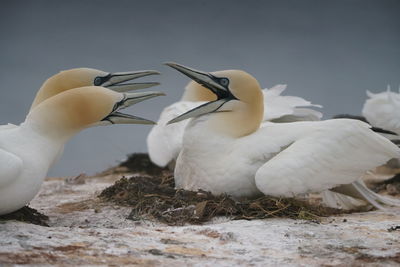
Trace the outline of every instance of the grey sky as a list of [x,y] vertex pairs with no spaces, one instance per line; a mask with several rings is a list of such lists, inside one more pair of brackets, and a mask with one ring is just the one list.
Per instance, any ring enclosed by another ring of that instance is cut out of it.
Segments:
[[[163,107],[175,101],[179,98],[188,79],[160,63],[171,60],[206,71],[237,68],[246,70],[257,78],[263,87],[269,87],[279,83],[288,83],[286,94],[302,96],[315,103],[324,105],[325,119],[337,113],[348,113],[359,114],[366,97],[365,90],[383,91],[388,83],[397,87],[400,81],[400,0],[349,0],[323,1],[319,0],[235,1],[191,1],[185,0],[155,1],[101,1],[65,1],[43,0],[31,1],[3,0],[0,9],[0,78],[1,82],[0,99],[0,124],[22,122],[37,90],[45,79],[61,70],[77,67],[90,67],[108,71],[123,71],[147,69],[155,69],[162,72],[161,76],[149,79],[159,81],[162,85],[155,89],[164,91],[169,95],[139,104],[130,109],[129,113],[156,120]],[[101,127],[85,130],[68,143],[61,161],[51,170],[50,175],[76,175],[82,172],[93,173],[113,165],[131,152],[146,151],[145,139],[150,127],[141,125]]]

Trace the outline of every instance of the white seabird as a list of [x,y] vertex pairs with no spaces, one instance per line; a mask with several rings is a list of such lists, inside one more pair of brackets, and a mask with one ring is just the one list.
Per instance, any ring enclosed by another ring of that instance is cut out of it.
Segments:
[[[172,124],[167,125],[168,122],[179,115],[203,104],[207,101],[212,101],[217,99],[215,95],[206,88],[195,81],[190,81],[186,87],[181,100],[166,107],[161,113],[156,125],[153,126],[147,137],[147,145],[149,156],[152,162],[161,167],[169,166],[172,169],[182,147],[182,142],[184,130],[188,122],[187,120]],[[316,105],[300,97],[292,96],[284,96],[280,94],[286,89],[286,85],[279,84],[271,88],[263,90],[264,105],[269,107],[264,112],[263,122],[266,123],[270,121],[277,122],[290,122],[294,121],[319,120],[322,118],[322,113],[318,111],[311,109],[311,107],[321,107],[320,105]],[[218,76],[218,71],[213,73]]]
[[364,104],[362,111],[363,115],[370,124],[377,127],[394,132],[400,136],[400,93],[393,92],[390,90],[390,86],[388,86],[387,91],[375,94],[371,92],[367,91],[367,96],[369,97]]
[[124,124],[155,124],[151,121],[119,112],[121,109],[150,98],[164,94],[159,92],[125,93],[120,93],[98,86],[76,88],[59,93],[43,101],[32,109],[23,123],[16,127],[0,129],[0,215],[15,211],[27,204],[37,193],[50,167],[66,142],[80,131],[93,125]]
[[[208,102],[185,113],[170,121],[172,123],[191,118],[184,132],[183,145],[178,157],[175,170],[175,182],[177,187],[192,190],[204,189],[215,194],[226,193],[236,197],[251,197],[263,194],[279,197],[289,197],[312,192],[320,192],[331,189],[368,202],[377,207],[382,207],[378,202],[391,205],[399,205],[398,201],[382,197],[368,189],[359,179],[368,171],[387,162],[391,158],[400,156],[400,149],[385,138],[373,132],[368,124],[357,120],[339,119],[320,121],[307,121],[287,123],[269,123],[260,128],[263,118],[264,103],[261,89],[256,79],[244,71],[230,70],[212,74],[196,70],[173,63],[168,64],[207,88],[218,97],[215,101]],[[341,190],[342,185],[346,186],[345,190]]]
[[[90,86],[102,86],[117,92],[125,92],[152,87],[160,84],[157,82],[128,82],[145,76],[161,74],[157,71],[149,70],[110,73],[91,68],[76,68],[62,71],[52,76],[46,80],[38,91],[32,103],[30,110],[32,109],[45,100],[53,96],[68,90],[81,87]],[[10,123],[5,125],[0,125],[0,130],[16,127],[18,126]],[[63,147],[60,148],[59,156],[55,157],[53,164],[57,162],[63,151]]]

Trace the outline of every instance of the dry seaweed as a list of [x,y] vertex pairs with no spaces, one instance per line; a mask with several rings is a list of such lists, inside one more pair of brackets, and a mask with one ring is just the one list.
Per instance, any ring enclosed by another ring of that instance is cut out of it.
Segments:
[[124,162],[120,163],[119,167],[125,167],[130,171],[132,172],[143,173],[151,175],[159,175],[163,173],[164,172],[170,172],[167,168],[163,168],[159,167],[152,163],[147,153],[134,153],[127,156],[129,157]]
[[47,224],[49,217],[43,214],[42,214],[35,209],[26,206],[12,213],[0,216],[0,221],[14,220],[44,226],[50,226]]
[[208,192],[200,190],[196,192],[184,190],[178,190],[174,189],[174,181],[172,175],[166,176],[138,176],[128,178],[124,177],[119,180],[113,185],[107,188],[100,194],[100,198],[106,201],[111,201],[120,205],[133,207],[128,219],[134,220],[149,219],[154,219],[170,225],[182,225],[186,223],[199,224],[218,216],[227,216],[233,219],[246,219],[248,220],[278,217],[315,220],[322,216],[327,216],[340,213],[342,211],[310,204],[309,202],[293,199],[282,199],[264,196],[256,199],[245,199],[237,201],[226,195],[215,196]]

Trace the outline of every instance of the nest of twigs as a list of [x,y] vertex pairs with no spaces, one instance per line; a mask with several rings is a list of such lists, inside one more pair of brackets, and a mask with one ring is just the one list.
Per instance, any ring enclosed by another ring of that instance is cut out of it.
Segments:
[[[210,193],[201,190],[196,192],[179,189],[175,189],[174,179],[171,172],[166,169],[159,168],[151,163],[146,154],[134,154],[128,158],[128,162],[123,166],[139,166],[139,169],[130,169],[130,171],[136,171],[142,174],[146,174],[146,168],[152,171],[146,175],[132,177],[128,178],[124,177],[119,180],[113,185],[107,188],[100,194],[100,198],[107,201],[111,201],[120,205],[132,207],[132,210],[128,218],[133,220],[150,219],[154,219],[170,225],[182,225],[186,223],[198,224],[208,221],[217,216],[225,216],[234,219],[247,219],[247,220],[279,217],[297,219],[310,219],[314,220],[320,217],[340,213],[341,211],[312,204],[306,201],[294,199],[283,199],[265,196],[257,199],[243,199],[239,201],[234,199],[227,195],[223,195],[215,196]],[[150,175],[156,173],[158,175]]]

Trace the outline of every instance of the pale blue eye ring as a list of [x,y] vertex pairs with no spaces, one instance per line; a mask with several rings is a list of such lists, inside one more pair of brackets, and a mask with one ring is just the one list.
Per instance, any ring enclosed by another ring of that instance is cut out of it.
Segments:
[[225,78],[221,78],[220,81],[219,81],[222,86],[227,87],[229,84],[229,79]]

